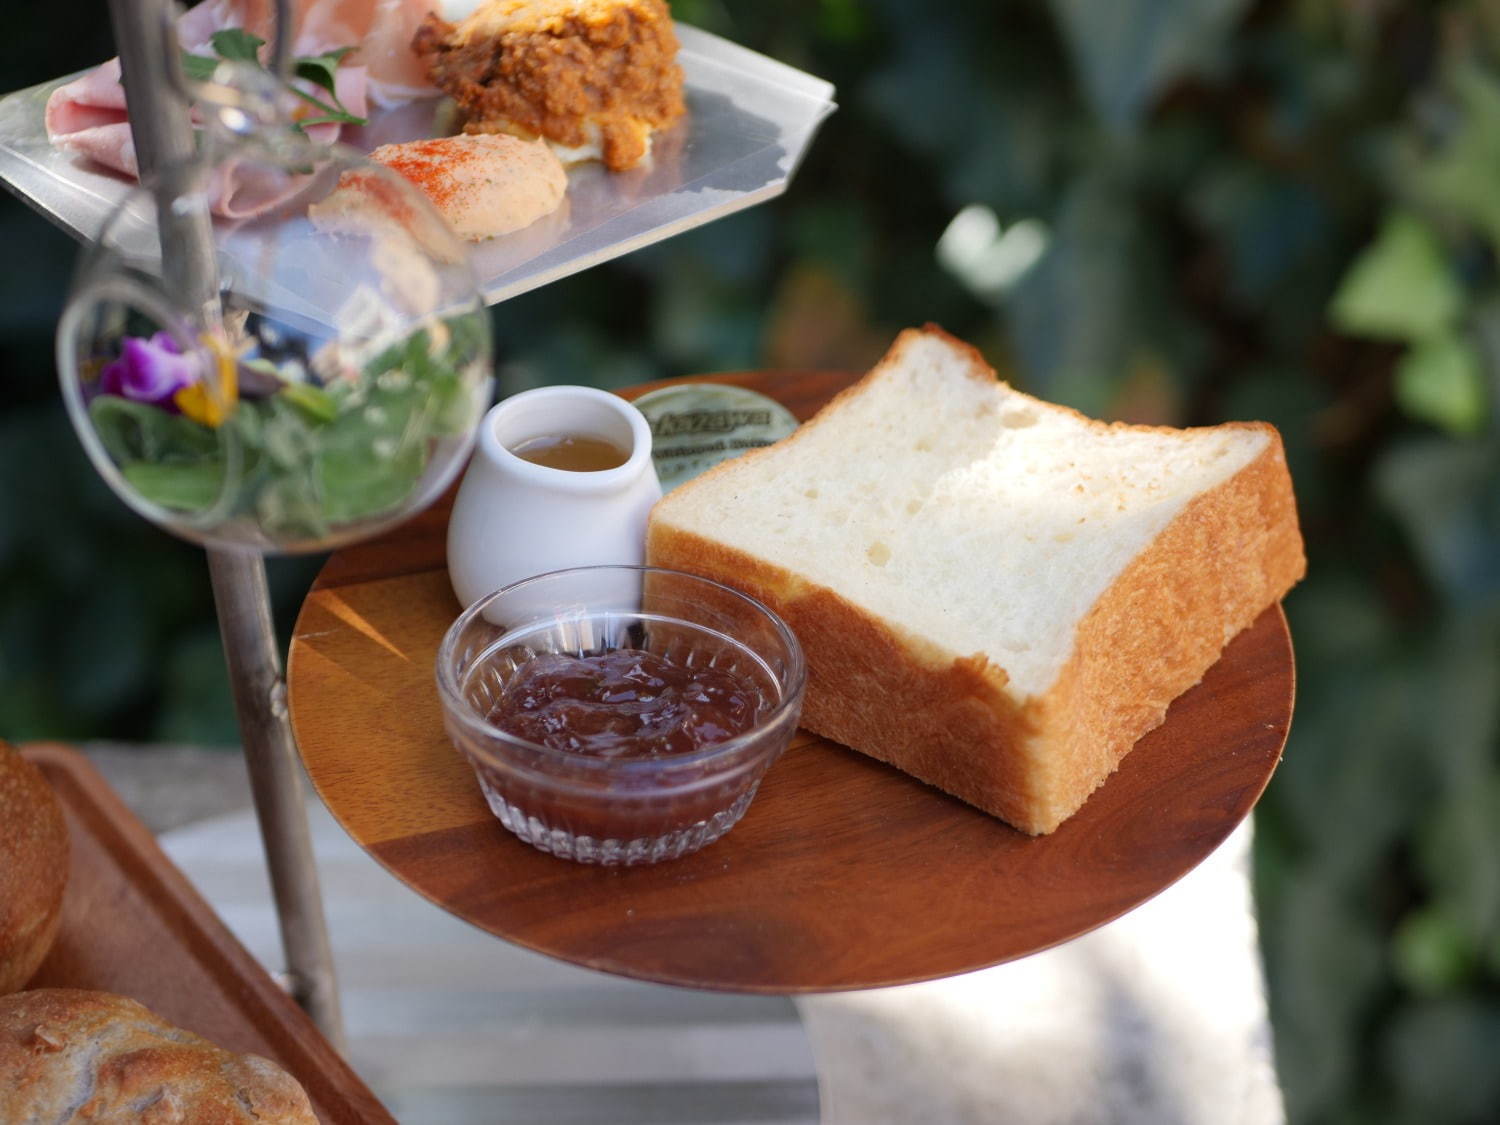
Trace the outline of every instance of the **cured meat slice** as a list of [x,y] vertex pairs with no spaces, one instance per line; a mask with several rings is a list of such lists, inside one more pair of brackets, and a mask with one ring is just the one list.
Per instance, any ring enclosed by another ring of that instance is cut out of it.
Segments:
[[369,75],[371,100],[382,106],[398,105],[418,98],[438,96],[439,91],[430,78],[426,64],[412,49],[412,43],[427,14],[434,6],[434,0],[376,0],[373,22],[352,59],[366,67]]
[[[411,33],[429,9],[429,0],[293,0],[293,51],[300,55],[315,55],[351,45],[356,49],[335,73],[335,89],[342,104],[356,116],[365,116],[370,99],[385,106],[437,93],[426,81],[424,68],[410,48]],[[119,60],[114,58],[54,91],[45,108],[45,124],[51,143],[130,177],[139,175]],[[238,27],[269,41],[274,36],[275,6],[272,0],[205,0],[180,17],[177,34],[184,50],[208,54],[213,33]],[[280,201],[276,193],[233,183],[231,178],[215,196],[215,213],[241,218]],[[341,129],[336,123],[308,126],[307,135],[321,143],[334,143]]]

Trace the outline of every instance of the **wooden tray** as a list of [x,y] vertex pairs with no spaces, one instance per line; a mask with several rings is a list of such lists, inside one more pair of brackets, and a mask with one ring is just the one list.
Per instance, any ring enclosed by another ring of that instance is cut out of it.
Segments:
[[[1202,683],[1175,702],[1164,724],[1141,741],[1116,774],[1057,833],[1035,840],[889,767],[802,731],[772,768],[746,816],[726,837],[696,854],[655,867],[607,870],[558,860],[517,841],[489,813],[469,769],[445,737],[434,679],[434,653],[458,610],[443,564],[447,506],[440,505],[393,535],[334,554],[302,607],[290,651],[291,716],[305,763],[324,801],[355,839],[392,872],[430,900],[498,936],[577,964],[632,977],[699,988],[784,993],[842,990],[899,984],[977,969],[1044,949],[1105,923],[1170,885],[1212,852],[1254,805],[1281,757],[1292,710],[1293,662],[1285,619],[1275,607],[1233,641]],[[805,418],[854,377],[834,374],[750,374],[718,378],[768,392]]]
[[21,750],[42,771],[62,804],[70,834],[71,866],[60,931],[52,950],[28,986],[97,989],[133,997],[166,1019],[236,1052],[251,1052],[275,1060],[303,1084],[323,1125],[394,1125],[394,1120],[300,1009],[245,950],[162,851],[146,829],[82,755],[64,746],[37,743]]

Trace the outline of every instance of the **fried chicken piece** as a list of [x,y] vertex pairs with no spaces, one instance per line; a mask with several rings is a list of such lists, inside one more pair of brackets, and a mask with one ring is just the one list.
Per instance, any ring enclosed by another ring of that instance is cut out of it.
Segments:
[[456,100],[468,133],[510,133],[525,138],[544,137],[565,163],[600,158],[613,172],[633,167],[648,154],[652,129],[663,129],[684,114],[682,69],[675,60],[679,46],[665,0],[490,0],[456,26],[430,14],[413,39],[413,48],[426,63],[433,83]]

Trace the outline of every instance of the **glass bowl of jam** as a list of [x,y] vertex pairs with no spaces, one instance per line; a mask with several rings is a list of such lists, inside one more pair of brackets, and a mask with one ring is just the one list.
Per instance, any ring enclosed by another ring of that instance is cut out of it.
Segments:
[[757,601],[720,583],[681,572],[649,567],[594,566],[551,572],[510,585],[476,602],[455,621],[438,649],[437,676],[448,735],[472,765],[489,806],[509,831],[540,850],[581,863],[640,866],[680,857],[717,840],[744,815],[766,770],[787,746],[799,718],[807,673],[800,644],[782,619]]

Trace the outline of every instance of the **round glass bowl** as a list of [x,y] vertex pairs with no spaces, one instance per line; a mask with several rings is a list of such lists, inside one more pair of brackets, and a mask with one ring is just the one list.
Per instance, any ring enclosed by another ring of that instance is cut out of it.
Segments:
[[[228,147],[204,166],[172,171],[174,210],[212,234],[214,296],[193,308],[164,280],[154,197],[145,188],[132,191],[85,256],[58,332],[58,370],[70,416],[97,470],[128,505],[157,524],[197,543],[281,552],[324,550],[374,534],[421,509],[442,491],[462,467],[491,394],[491,328],[464,245],[411,184],[349,150],[283,138],[276,145],[252,140]],[[181,275],[183,262],[169,256],[170,275]]]
[[[557,571],[515,583],[476,602],[449,629],[438,652],[436,673],[449,737],[471,763],[490,808],[510,832],[538,849],[566,859],[601,865],[644,865],[680,857],[719,839],[744,815],[767,768],[786,747],[798,723],[806,676],[801,646],[783,621],[759,602],[718,583],[684,573],[648,567],[600,566]],[[595,655],[621,649],[645,650],[692,670],[709,665],[740,677],[763,697],[754,725],[730,739],[686,753],[661,757],[601,756],[558,749],[516,737],[490,721],[506,689],[525,666],[543,654]]]

